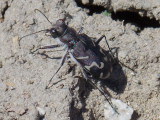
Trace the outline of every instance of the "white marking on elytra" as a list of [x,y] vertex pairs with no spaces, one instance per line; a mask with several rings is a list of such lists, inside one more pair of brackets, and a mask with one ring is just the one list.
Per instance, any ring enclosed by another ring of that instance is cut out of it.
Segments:
[[82,65],[76,60],[72,53],[73,53],[73,51],[72,49],[69,53],[70,57],[76,64],[80,66],[82,73],[86,80],[89,78],[87,76],[83,69]]
[[104,67],[104,63],[102,62],[100,62],[100,67],[94,60],[90,66],[85,66],[89,71],[90,69],[91,68],[95,66],[99,68],[100,69],[102,69]]
[[106,61],[107,63],[108,59],[107,57],[106,57],[104,57],[104,61]]
[[103,73],[100,73],[100,77],[102,80],[103,76]]
[[99,48],[101,49],[99,49],[102,54],[105,55],[106,55],[103,50],[104,49]]
[[[102,62],[101,62],[99,67],[96,62],[92,62],[92,64],[91,65],[86,67],[87,66],[85,66],[89,71],[91,67],[95,66],[99,68],[100,69],[102,69],[104,67],[104,63]],[[73,53],[72,55],[73,51],[72,49],[69,53],[71,59],[78,65],[82,68],[82,65],[79,63],[73,55]],[[110,72],[108,72],[108,74],[104,76],[103,72],[100,73],[100,78],[102,79],[106,79],[110,76]],[[83,69],[81,70],[84,72],[83,74],[86,79],[87,79],[87,78],[84,71],[83,70]],[[112,70],[112,66],[110,70],[111,72]]]
[[110,72],[107,72],[109,73],[101,78],[102,79],[106,79],[110,76]]
[[81,59],[79,60],[84,59],[89,59],[89,56],[84,56],[86,57],[76,57],[76,59]]
[[98,78],[102,79],[106,79],[110,76],[110,72],[106,73],[108,74],[104,76],[103,72],[101,72],[100,75],[100,77]]
[[93,45],[96,46],[94,41],[92,41]]
[[74,51],[70,51],[69,54],[70,58],[77,64],[80,66],[82,65],[75,59],[75,58],[72,53]]

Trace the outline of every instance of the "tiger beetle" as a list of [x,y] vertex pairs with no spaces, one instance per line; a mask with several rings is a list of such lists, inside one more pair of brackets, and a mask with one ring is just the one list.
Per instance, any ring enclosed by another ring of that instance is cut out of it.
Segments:
[[[35,10],[35,11],[39,11],[47,20],[52,26],[52,28],[48,29],[41,30],[24,36],[19,39],[19,44],[20,46],[20,41],[21,39],[30,35],[35,34],[41,32],[45,32],[55,39],[58,43],[58,45],[53,45],[41,47],[35,50],[36,51],[40,49],[50,49],[63,46],[65,51],[60,63],[59,67],[55,73],[51,78],[46,88],[48,88],[52,86],[53,85],[49,86],[51,82],[63,65],[65,61],[67,56],[69,55],[72,60],[78,65],[80,66],[81,70],[82,73],[85,79],[92,85],[100,91],[100,92],[106,99],[115,111],[118,113],[111,102],[110,97],[110,96],[105,94],[103,90],[96,86],[94,82],[91,81],[94,80],[100,80],[109,78],[112,72],[113,64],[115,61],[114,57],[107,41],[105,36],[103,35],[98,39],[94,41],[89,37],[85,34],[81,34],[82,30],[81,28],[77,33],[73,28],[71,28],[65,23],[65,19],[66,18],[57,20],[55,24],[52,24],[49,20],[40,10],[36,9]],[[108,53],[102,49],[99,45],[99,42],[104,38],[109,49]]]

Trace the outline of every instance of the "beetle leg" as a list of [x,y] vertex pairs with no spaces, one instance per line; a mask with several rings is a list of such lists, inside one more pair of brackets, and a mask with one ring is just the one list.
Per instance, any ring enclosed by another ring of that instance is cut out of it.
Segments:
[[44,53],[36,53],[39,54],[42,56],[45,56],[46,58],[53,59],[61,59],[63,57],[51,57]]
[[89,79],[86,78],[88,78],[83,70],[82,69],[82,73],[85,78],[94,88],[98,89],[98,90],[105,98],[111,106],[116,113],[119,114],[117,110],[117,108],[115,108],[115,107],[111,101],[111,97],[108,95],[101,89],[93,82]]
[[105,38],[106,43],[109,50],[113,57],[113,54],[110,48],[105,35],[102,35],[99,39],[95,41],[97,45],[98,44],[99,44],[100,41],[104,38]]
[[99,91],[105,98],[108,102],[115,112],[119,114],[117,110],[117,108],[115,108],[115,107],[111,101],[111,97],[108,95],[100,88],[93,82],[89,79],[88,78],[88,82],[94,87],[99,90]]
[[81,27],[78,32],[78,34],[81,34],[82,30],[83,32],[83,27]]
[[[60,45],[49,45],[51,46],[46,46],[40,47],[33,51],[30,52],[33,53],[39,50],[40,49],[52,49],[58,47],[60,47]],[[53,58],[44,53],[37,53],[39,54],[46,57],[46,58],[53,59],[61,59],[61,57],[53,57]]]
[[99,45],[99,43],[105,36],[106,35],[102,35],[100,38],[95,41],[97,45],[98,43]]
[[106,43],[110,53],[111,53],[111,56],[114,61],[114,56],[110,48],[105,35],[102,35],[99,39],[95,41],[97,45],[98,44],[99,44],[100,41],[104,38],[105,38]]
[[82,73],[85,79],[95,88],[99,90],[99,91],[105,98],[111,106],[116,113],[118,113],[117,110],[117,108],[115,108],[111,101],[111,97],[108,95],[100,88],[93,82],[92,81],[91,79],[88,79],[88,77],[84,70],[82,68]]
[[50,88],[50,87],[53,85],[49,86],[55,76],[61,68],[63,65],[65,61],[66,57],[68,53],[68,47],[67,49],[61,60],[60,65],[56,72],[55,73],[51,78],[49,81],[48,86],[47,84],[46,89]]
[[40,47],[33,51],[33,53],[39,50],[40,49],[52,49],[58,47],[60,47],[60,45],[49,45],[51,46],[46,46]]
[[127,68],[133,72],[136,73],[136,71],[128,66],[121,62],[117,59],[114,57],[114,55],[111,50],[108,43],[105,35],[102,35],[99,39],[95,41],[97,45],[104,37],[106,42],[106,43],[108,47],[109,51],[111,54],[110,54],[112,58],[114,63],[119,63],[123,66]]
[[48,46],[44,46],[39,48],[40,49],[52,49],[58,47],[60,47],[60,45],[52,45]]

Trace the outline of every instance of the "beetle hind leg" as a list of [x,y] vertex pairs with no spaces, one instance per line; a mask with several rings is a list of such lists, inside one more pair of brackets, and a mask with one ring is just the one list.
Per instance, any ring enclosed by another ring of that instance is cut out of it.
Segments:
[[105,98],[111,106],[116,113],[118,113],[117,110],[117,108],[115,108],[111,101],[111,96],[110,96],[107,94],[100,88],[92,81],[93,79],[92,80],[90,79],[89,78],[84,70],[82,68],[82,73],[84,77],[94,88],[98,89],[98,90]]

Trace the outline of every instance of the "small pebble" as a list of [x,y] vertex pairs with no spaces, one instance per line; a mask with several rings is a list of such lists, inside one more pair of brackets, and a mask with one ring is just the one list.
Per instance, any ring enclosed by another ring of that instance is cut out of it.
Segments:
[[107,101],[104,107],[104,115],[106,119],[107,120],[130,120],[132,116],[133,112],[133,108],[129,106],[125,103],[124,104],[121,100],[115,99],[112,98],[111,101],[114,107],[118,109],[117,110],[118,113],[115,112],[108,102]]
[[28,82],[27,80],[27,85],[35,83],[34,82],[34,80],[29,80]]
[[28,110],[29,109],[22,108],[18,108],[18,110],[16,112],[21,116],[25,114]]
[[158,61],[160,64],[160,57],[158,57]]
[[45,116],[46,113],[45,110],[39,107],[36,107],[37,110],[40,116]]
[[127,54],[128,53],[124,51],[120,51],[118,54],[119,57],[122,58],[126,58]]
[[13,44],[18,44],[18,40],[19,38],[20,37],[17,36],[13,37],[12,41],[13,39]]
[[13,87],[15,84],[12,82],[6,82],[6,85],[9,87]]
[[4,22],[4,18],[0,18],[1,23]]
[[155,78],[160,81],[160,73],[157,73]]
[[89,0],[82,0],[82,3],[85,4],[89,4]]
[[152,62],[153,63],[157,63],[158,62],[158,58],[157,57],[153,59]]

